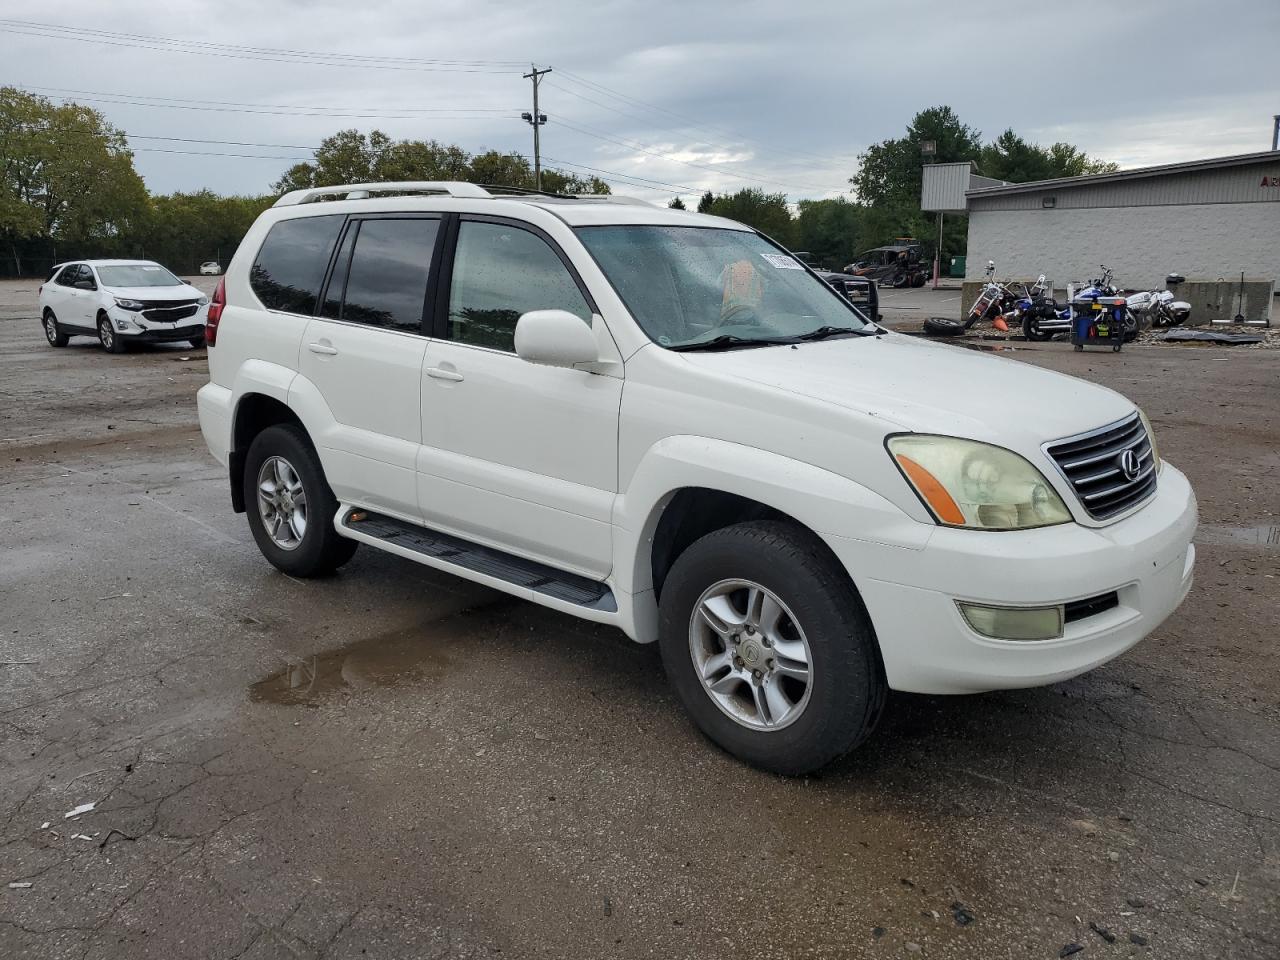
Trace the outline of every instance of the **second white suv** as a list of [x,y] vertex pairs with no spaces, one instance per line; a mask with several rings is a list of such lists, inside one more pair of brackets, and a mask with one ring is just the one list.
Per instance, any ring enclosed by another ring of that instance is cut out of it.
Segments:
[[[750,763],[781,773],[809,772],[852,748],[875,727],[887,690],[959,693],[1051,683],[1089,670],[1130,648],[1175,609],[1191,586],[1196,500],[1184,475],[1160,459],[1149,423],[1130,401],[1108,389],[1004,359],[928,344],[882,330],[783,249],[741,223],[615,199],[502,196],[463,182],[332,187],[286,194],[253,225],[220,282],[207,318],[210,382],[198,392],[200,424],[212,454],[228,467],[231,496],[268,560],[294,577],[334,571],[362,543],[657,643],[679,698],[708,737]],[[1016,399],[1021,417],[987,417]]]
[[131,343],[186,342],[197,348],[203,345],[208,297],[155,262],[135,260],[89,260],[56,265],[39,292],[41,324],[50,346],[64,347],[72,335],[96,336],[104,349],[112,353],[123,353]]

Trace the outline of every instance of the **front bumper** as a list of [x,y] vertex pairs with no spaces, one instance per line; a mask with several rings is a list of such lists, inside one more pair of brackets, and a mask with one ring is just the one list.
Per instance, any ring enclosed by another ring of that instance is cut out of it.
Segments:
[[204,328],[207,315],[207,305],[201,305],[192,316],[170,323],[147,320],[140,311],[127,310],[117,306],[107,311],[117,334],[134,342],[157,342],[202,341],[204,337]]
[[[934,694],[965,693],[1048,684],[1081,674],[1121,654],[1158,627],[1179,605],[1191,587],[1195,551],[1191,543],[1197,523],[1196,499],[1184,474],[1165,463],[1154,498],[1134,514],[1112,525],[1092,529],[1073,523],[1022,532],[991,532],[938,528],[922,550],[876,550],[869,570],[866,542],[828,537],[828,541],[856,581],[877,634],[889,684],[895,690]],[[1043,641],[992,640],[973,631],[961,616],[955,600],[1006,606],[1041,606],[1088,598],[1113,591],[1118,594],[1118,606],[1067,624],[1062,638]]]

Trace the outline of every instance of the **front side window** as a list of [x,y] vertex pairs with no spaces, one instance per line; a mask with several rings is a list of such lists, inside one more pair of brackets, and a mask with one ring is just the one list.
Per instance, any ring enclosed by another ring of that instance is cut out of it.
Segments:
[[514,330],[519,317],[530,310],[563,309],[590,323],[592,311],[568,269],[549,244],[532,232],[511,225],[487,222],[465,221],[460,224],[453,269],[448,315],[447,339],[514,353]]
[[271,228],[260,249],[250,273],[250,284],[255,294],[267,309],[310,315],[314,313],[316,302],[332,250],[345,218],[341,215],[325,215],[285,220],[277,223]]
[[871,332],[871,325],[851,304],[787,253],[753,232],[720,228],[643,225],[582,226],[577,233],[645,333],[661,346],[679,349],[705,345],[720,347],[784,343],[830,335]]
[[[421,332],[430,265],[440,223],[436,218],[364,219],[348,231],[348,239],[356,234],[339,315],[342,320],[395,330]],[[322,314],[330,316],[335,304],[334,284],[345,264],[348,243],[345,239]]]
[[101,281],[106,287],[157,287],[182,285],[182,281],[165,268],[157,264],[129,264],[131,265],[98,266],[98,274]]

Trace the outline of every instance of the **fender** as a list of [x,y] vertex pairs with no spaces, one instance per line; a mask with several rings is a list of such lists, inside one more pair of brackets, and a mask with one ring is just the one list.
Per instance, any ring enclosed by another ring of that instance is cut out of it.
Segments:
[[232,380],[231,391],[234,398],[233,425],[238,414],[239,404],[246,394],[263,394],[288,405],[289,386],[297,374],[292,370],[274,363],[250,358],[239,366]]
[[[677,435],[658,441],[644,454],[626,489],[614,503],[614,587],[626,597],[620,597],[620,612],[624,613],[624,630],[643,643],[657,639],[657,613],[649,555],[656,526],[673,496],[682,488],[703,487],[747,498],[788,515],[828,542],[834,537],[863,542],[883,550],[923,550],[936,528],[912,519],[892,502],[854,481],[821,468],[754,447],[704,437]],[[853,579],[871,572],[872,563],[866,570],[848,570]]]

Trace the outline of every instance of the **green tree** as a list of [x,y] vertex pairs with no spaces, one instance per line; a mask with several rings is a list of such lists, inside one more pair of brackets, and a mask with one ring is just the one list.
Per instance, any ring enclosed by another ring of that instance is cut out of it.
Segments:
[[843,196],[831,199],[799,201],[794,233],[796,248],[809,251],[817,262],[832,269],[838,270],[851,261],[865,246],[873,245],[866,242],[868,208]]
[[[382,131],[374,130],[367,135],[356,129],[340,131],[323,140],[313,159],[290,167],[273,187],[277,192],[358,182],[389,182],[409,180],[457,180],[527,189],[534,189],[535,181],[531,163],[522,155],[491,150],[472,156],[460,147],[431,140],[394,141]],[[597,177],[584,178],[555,168],[543,168],[543,189],[550,192],[608,194],[611,188]]]
[[75,104],[60,105],[12,87],[0,87],[0,230],[21,272],[18,243],[27,238],[115,244],[146,206],[146,189],[134,168],[125,136],[95,110]]
[[1058,142],[1047,148],[1029,142],[1009,128],[983,148],[977,164],[983,175],[1011,182],[1022,182],[1078,176],[1092,173],[1109,172],[1118,169],[1117,165],[1093,159],[1074,145]]
[[711,208],[715,202],[716,198],[714,194],[711,190],[707,190],[702,196],[699,201],[697,208],[697,213],[709,213]]
[[273,197],[220,196],[207,189],[198,192],[151,196],[146,213],[127,239],[127,248],[131,253],[159,261],[177,272],[193,272],[205,260],[216,259],[225,267],[246,232],[258,215],[274,201]]
[[686,206],[680,197],[678,195],[672,199],[668,205],[669,209],[686,210]]
[[921,192],[922,144],[926,141],[934,141],[936,150],[932,162],[977,161],[981,152],[980,132],[962,123],[949,106],[928,108],[915,115],[903,137],[885,140],[868,148],[859,158],[860,168],[850,180],[860,201],[873,206],[896,206],[905,212],[913,207],[918,210]]
[[700,202],[699,211],[735,220],[753,227],[780,243],[791,246],[793,238],[793,218],[784,193],[768,194],[758,188],[745,188],[732,194],[714,197],[708,209],[704,211]]

